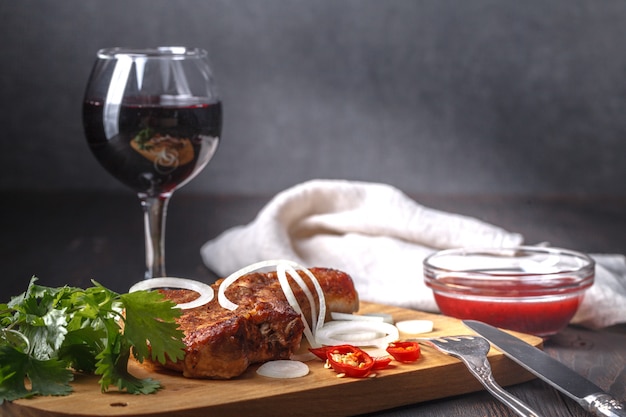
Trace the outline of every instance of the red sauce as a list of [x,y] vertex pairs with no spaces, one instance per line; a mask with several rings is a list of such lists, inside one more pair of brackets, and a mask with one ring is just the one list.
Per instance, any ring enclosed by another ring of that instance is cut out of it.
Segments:
[[555,334],[569,324],[583,299],[585,290],[594,283],[594,261],[587,256],[567,250],[535,247],[468,251],[464,249],[446,250],[434,254],[424,260],[424,283],[433,290],[437,304],[443,314],[462,319],[476,319],[503,328],[545,337]]
[[443,314],[461,319],[472,319],[482,321],[498,327],[544,337],[554,334],[566,326],[576,312],[582,299],[582,295],[576,294],[570,294],[542,301],[523,301],[516,297],[484,298],[478,298],[468,299],[458,295],[445,295],[435,292],[435,299]]

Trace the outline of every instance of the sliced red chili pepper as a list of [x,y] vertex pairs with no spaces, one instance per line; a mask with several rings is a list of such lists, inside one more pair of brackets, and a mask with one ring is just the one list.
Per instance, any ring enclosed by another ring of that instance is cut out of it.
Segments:
[[420,345],[416,342],[408,341],[400,342],[393,342],[389,344],[386,350],[388,353],[394,357],[394,359],[400,362],[413,362],[419,359],[421,354]]
[[379,370],[384,369],[388,367],[392,359],[392,358],[388,356],[384,356],[382,357],[378,357],[374,358],[374,363],[372,369],[373,370]]
[[325,361],[327,360],[327,354],[328,350],[334,348],[334,346],[321,346],[323,347],[313,348],[309,348],[309,351],[322,360]]
[[[309,348],[309,351],[319,358],[325,361],[328,359],[328,352],[334,349],[338,348],[338,346],[324,346],[316,348]],[[379,370],[387,368],[391,362],[392,358],[388,356],[379,357],[373,358],[373,364],[370,370]]]
[[374,359],[368,354],[360,348],[350,345],[341,345],[339,346],[334,346],[327,350],[327,359],[332,368],[338,373],[342,373],[349,377],[365,377],[370,373],[374,365]]

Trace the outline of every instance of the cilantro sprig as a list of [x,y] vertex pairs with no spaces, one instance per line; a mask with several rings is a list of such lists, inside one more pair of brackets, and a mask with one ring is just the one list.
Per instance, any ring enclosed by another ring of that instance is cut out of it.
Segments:
[[54,288],[36,285],[37,278],[33,277],[26,292],[11,299],[8,303],[0,305],[0,403],[40,395],[68,395],[72,390],[70,383],[73,379],[73,371],[92,373],[101,376],[99,380],[101,391],[105,392],[112,386],[129,393],[142,394],[154,393],[161,387],[159,382],[150,378],[141,379],[128,373],[128,362],[132,355],[141,363],[146,357],[164,364],[166,358],[174,361],[184,358],[183,335],[175,321],[182,312],[174,303],[164,298],[162,294],[152,291],[139,291],[127,294],[118,294],[93,281],[93,287],[83,289],[67,286]]

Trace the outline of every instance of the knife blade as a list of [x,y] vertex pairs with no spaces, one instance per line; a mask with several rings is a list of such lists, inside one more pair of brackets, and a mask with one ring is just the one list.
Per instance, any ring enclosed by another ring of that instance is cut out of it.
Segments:
[[463,320],[465,325],[486,339],[495,347],[515,362],[575,401],[585,409],[597,416],[620,417],[626,417],[626,407],[621,402],[604,391],[593,383],[562,363],[553,358],[541,350],[510,334],[482,322],[471,320]]

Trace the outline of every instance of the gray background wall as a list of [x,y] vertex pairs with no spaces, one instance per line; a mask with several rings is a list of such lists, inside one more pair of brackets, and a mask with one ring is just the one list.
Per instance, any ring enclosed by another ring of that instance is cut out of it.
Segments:
[[270,194],[309,178],[341,178],[392,183],[410,193],[517,194],[626,194],[626,2],[619,0],[317,0],[62,0],[0,0],[0,144],[0,190],[123,190],[96,162],[84,141],[80,116],[82,93],[97,49],[108,46],[148,46],[166,44],[198,46],[208,49],[223,98],[225,112],[223,140],[215,157],[203,173],[182,190],[189,193]]

